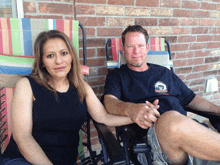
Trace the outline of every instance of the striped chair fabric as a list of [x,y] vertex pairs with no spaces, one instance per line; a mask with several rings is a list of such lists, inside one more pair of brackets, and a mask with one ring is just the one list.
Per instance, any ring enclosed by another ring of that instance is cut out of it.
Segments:
[[[172,62],[173,61],[169,59],[169,54],[166,50],[165,52],[165,42],[164,38],[149,38],[148,42],[150,46],[149,49],[149,51],[147,55],[147,61],[148,63],[152,63],[164,66],[169,68],[173,66]],[[121,65],[122,64],[126,63],[126,61],[122,52],[122,45],[121,38],[112,38],[111,40],[112,52],[113,60],[111,60],[107,61],[107,67],[108,69],[113,68],[119,68]]]

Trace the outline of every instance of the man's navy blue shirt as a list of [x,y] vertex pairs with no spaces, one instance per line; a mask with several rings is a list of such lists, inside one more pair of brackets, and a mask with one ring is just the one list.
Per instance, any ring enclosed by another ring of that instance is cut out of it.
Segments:
[[128,68],[126,64],[121,66],[122,67],[110,71],[106,78],[105,89],[104,95],[109,94],[116,96],[120,100],[125,102],[140,103],[145,103],[146,100],[152,103],[155,99],[159,99],[159,103],[160,107],[159,109],[160,115],[167,111],[171,110],[175,110],[179,112],[184,115],[186,115],[186,111],[183,109],[192,101],[196,94],[184,84],[182,80],[178,76],[168,69],[164,67],[157,65],[148,63],[149,67],[148,70],[141,72],[137,72],[132,70]]

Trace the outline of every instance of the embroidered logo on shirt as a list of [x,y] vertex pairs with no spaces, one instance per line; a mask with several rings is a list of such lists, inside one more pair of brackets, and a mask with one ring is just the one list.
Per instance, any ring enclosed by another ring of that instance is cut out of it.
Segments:
[[165,84],[162,82],[161,81],[157,81],[155,84],[155,92],[162,95],[169,95],[168,92],[168,90],[166,84]]

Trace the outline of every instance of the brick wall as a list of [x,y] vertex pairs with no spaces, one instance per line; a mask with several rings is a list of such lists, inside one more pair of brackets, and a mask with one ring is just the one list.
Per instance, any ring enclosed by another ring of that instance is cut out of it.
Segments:
[[[206,78],[215,77],[220,81],[220,64],[219,60],[220,56],[220,0],[133,0],[75,0],[75,2],[71,0],[23,0],[25,17],[39,18],[76,19],[80,21],[85,27],[87,35],[87,48],[88,64],[90,71],[89,81],[98,97],[102,96],[104,83],[107,72],[105,65],[105,44],[108,39],[112,37],[119,37],[128,24],[139,24],[145,27],[148,31],[151,37],[163,37],[170,41],[173,60],[174,60],[175,72],[194,92],[220,106],[220,94],[217,92],[204,93]],[[97,136],[93,135],[94,144],[97,144]]]

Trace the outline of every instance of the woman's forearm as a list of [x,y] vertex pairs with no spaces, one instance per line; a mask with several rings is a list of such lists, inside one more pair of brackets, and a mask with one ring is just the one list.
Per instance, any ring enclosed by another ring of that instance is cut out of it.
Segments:
[[31,137],[25,137],[20,140],[16,140],[16,142],[21,153],[27,161],[34,165],[52,165],[52,163],[48,158],[42,149],[33,137],[34,136],[29,136]]

